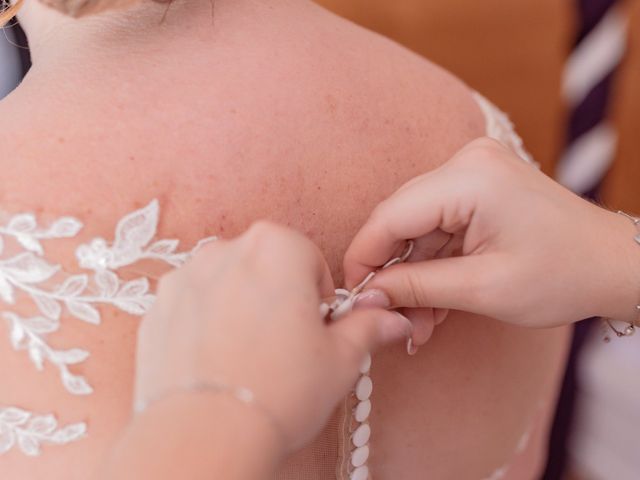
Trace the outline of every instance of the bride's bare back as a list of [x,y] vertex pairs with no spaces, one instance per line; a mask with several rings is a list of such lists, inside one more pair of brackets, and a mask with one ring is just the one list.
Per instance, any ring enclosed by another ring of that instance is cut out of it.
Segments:
[[[75,239],[61,240],[47,255],[71,272],[79,272],[73,249],[95,237],[113,238],[117,220],[157,198],[160,209],[158,238],[178,238],[186,247],[209,235],[235,236],[257,219],[266,218],[294,227],[309,235],[326,253],[338,284],[341,280],[341,259],[351,239],[375,205],[411,177],[437,167],[468,141],[486,133],[485,119],[467,87],[438,68],[386,40],[358,28],[304,2],[221,1],[217,2],[213,24],[206,5],[183,5],[160,26],[153,15],[129,26],[116,15],[99,35],[89,27],[75,31],[69,40],[72,47],[47,61],[52,45],[35,52],[35,67],[21,87],[0,104],[0,210],[8,214],[30,211],[46,221],[72,214],[87,226]],[[533,478],[542,458],[546,430],[564,354],[567,333],[561,330],[522,330],[470,315],[453,313],[416,357],[408,357],[401,345],[375,356],[370,468],[375,480],[404,478],[463,479],[499,478],[500,469],[511,463],[505,478]],[[11,404],[34,412],[55,413],[61,425],[86,420],[89,436],[62,446],[44,446],[40,457],[28,457],[16,447],[0,458],[3,479],[86,480],[130,415],[136,318],[115,309],[101,308],[102,323],[99,327],[63,317],[61,330],[50,337],[56,346],[83,346],[92,357],[72,370],[90,380],[95,392],[88,396],[71,396],[60,384],[58,371],[49,365],[38,373],[24,352],[13,351],[7,338],[0,345],[0,407]],[[290,462],[279,478],[309,480],[348,478],[351,441],[347,436],[350,402],[348,398],[320,440]],[[130,278],[161,273],[145,265],[125,272]],[[141,5],[147,12],[162,13],[162,6]]]

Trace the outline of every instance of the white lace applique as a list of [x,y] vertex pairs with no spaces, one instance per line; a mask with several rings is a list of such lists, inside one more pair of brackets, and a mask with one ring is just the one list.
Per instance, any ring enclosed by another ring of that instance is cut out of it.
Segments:
[[486,121],[486,135],[489,137],[499,141],[514,151],[520,158],[529,163],[537,165],[533,158],[524,147],[523,141],[516,132],[513,124],[507,115],[499,109],[483,96],[476,92],[472,92],[473,97],[479,106],[483,113]]
[[[79,220],[65,216],[45,228],[40,227],[32,214],[14,215],[4,226],[0,225],[0,259],[11,241],[20,251],[6,259],[0,260],[0,300],[8,306],[15,305],[18,293],[32,300],[36,316],[24,317],[5,308],[0,314],[9,324],[11,346],[17,351],[26,351],[37,369],[41,371],[46,360],[59,370],[62,383],[67,391],[75,395],[90,395],[93,390],[86,378],[71,372],[69,367],[85,361],[90,355],[88,351],[78,348],[56,350],[47,343],[47,335],[59,330],[61,318],[66,315],[94,325],[100,324],[101,316],[97,306],[111,306],[132,315],[143,316],[155,300],[146,277],[125,281],[117,275],[117,270],[144,260],[158,261],[177,267],[182,265],[201,245],[215,238],[204,239],[190,252],[176,252],[180,241],[173,239],[152,241],[156,234],[159,216],[159,203],[154,199],[149,205],[124,217],[118,224],[112,245],[100,237],[75,249],[79,267],[92,273],[66,274],[59,264],[51,263],[44,258],[44,243],[76,236],[84,226]],[[75,424],[56,431],[57,423],[52,415],[38,416],[14,407],[0,409],[0,454],[17,443],[22,451],[30,455],[38,455],[40,442],[60,444],[75,440],[85,433],[86,424]]]
[[36,456],[40,454],[40,448],[43,443],[60,445],[69,443],[83,437],[86,433],[86,423],[80,423],[71,424],[60,428],[54,415],[37,415],[15,407],[0,409],[0,455],[5,453],[17,445],[24,454],[31,456]]

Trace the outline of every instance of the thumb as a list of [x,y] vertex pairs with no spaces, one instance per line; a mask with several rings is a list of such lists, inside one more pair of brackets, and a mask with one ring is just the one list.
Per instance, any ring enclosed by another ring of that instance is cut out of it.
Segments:
[[336,341],[338,359],[343,370],[351,377],[356,373],[369,353],[385,345],[410,338],[412,331],[412,324],[407,318],[396,312],[379,309],[361,309],[353,312],[329,326],[330,333]]
[[393,307],[424,308],[430,307],[468,311],[474,313],[482,313],[486,306],[486,297],[483,293],[492,267],[496,265],[496,259],[491,259],[489,254],[438,259],[400,264],[379,272],[367,287],[384,291],[388,296]]

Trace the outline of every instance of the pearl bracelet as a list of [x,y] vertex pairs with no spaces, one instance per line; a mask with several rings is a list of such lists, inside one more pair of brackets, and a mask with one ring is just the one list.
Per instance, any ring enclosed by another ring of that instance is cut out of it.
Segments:
[[[612,320],[608,318],[603,319],[605,325],[609,327],[610,331],[613,331],[618,338],[632,336],[635,332],[636,326],[636,322],[630,322],[622,331],[613,325]],[[617,214],[621,215],[630,220],[634,225],[639,232],[634,237],[635,242],[640,246],[640,219],[632,216],[622,211],[617,211]],[[610,339],[608,334],[605,334],[604,341],[609,343]],[[640,316],[640,303],[635,308]]]

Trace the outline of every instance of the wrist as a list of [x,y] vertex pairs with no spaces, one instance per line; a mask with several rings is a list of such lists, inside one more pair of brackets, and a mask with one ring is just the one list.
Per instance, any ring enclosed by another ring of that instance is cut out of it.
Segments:
[[207,392],[179,392],[171,395],[154,403],[143,413],[136,416],[117,447],[108,475],[102,478],[125,480],[143,478],[167,479],[174,478],[206,479],[211,478],[261,479],[273,475],[284,454],[279,434],[261,413],[227,395]]
[[601,271],[594,274],[602,276],[600,284],[601,296],[600,304],[597,315],[629,323],[633,323],[637,321],[639,313],[636,307],[640,302],[640,245],[635,240],[635,236],[639,233],[637,228],[629,218],[617,213],[603,210],[605,217],[605,221],[602,229],[594,230],[594,234],[600,236],[604,242],[602,256],[604,260]]
[[[270,419],[252,404],[247,404],[224,392],[186,391],[171,395],[156,404],[157,413],[150,407],[150,413],[162,416],[174,415],[177,423],[183,424],[189,432],[194,427],[207,438],[214,436],[227,446],[226,448],[237,451],[257,464],[262,464],[274,470],[284,455],[285,448],[283,444],[281,433],[276,429]],[[200,445],[205,455],[210,454],[210,445]]]

